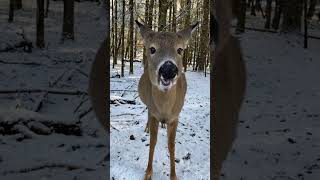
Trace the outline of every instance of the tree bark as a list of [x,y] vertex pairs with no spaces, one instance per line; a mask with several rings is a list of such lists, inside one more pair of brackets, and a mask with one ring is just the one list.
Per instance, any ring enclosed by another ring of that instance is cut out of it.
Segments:
[[283,5],[282,4],[282,0],[275,0],[275,12],[272,22],[272,28],[276,30],[279,29],[280,21],[282,13],[282,9]]
[[16,10],[21,9],[22,9],[22,0],[15,0],[15,9],[18,9]]
[[173,0],[172,3],[173,3],[172,7],[173,5],[172,16],[172,31],[175,32],[176,32],[176,25],[177,27],[176,23],[176,19],[177,5],[177,0]]
[[159,0],[159,11],[158,26],[158,31],[164,31],[166,26],[167,15],[168,5],[168,0]]
[[[190,25],[191,8],[191,0],[186,0],[186,11],[187,13],[185,17],[185,21],[184,26],[187,27]],[[187,71],[187,67],[190,55],[190,47],[187,47],[184,52],[183,56],[183,60],[184,72],[186,72]]]
[[282,32],[288,32],[286,33],[293,32],[300,32],[301,28],[302,7],[302,1],[300,0],[283,0],[284,4],[283,5],[283,17],[282,28]]
[[130,24],[129,31],[129,45],[130,49],[129,54],[130,61],[129,74],[133,74],[133,61],[134,51],[133,53],[134,49],[134,24],[133,13],[134,7],[133,0],[130,0],[129,3],[130,20],[129,26]]
[[245,32],[245,28],[246,16],[246,0],[240,0],[240,12],[238,14],[238,18],[237,27],[236,31],[239,33],[241,33]]
[[37,47],[42,48],[44,48],[45,44],[44,37],[44,0],[37,0],[37,18],[36,16],[37,22],[37,36],[36,43]]
[[15,5],[15,0],[10,0],[9,9],[9,16],[8,21],[9,23],[13,22],[14,17],[14,13],[15,7],[14,9]]
[[125,22],[125,0],[122,0],[122,25],[121,32],[122,36],[121,40],[122,40],[121,46],[122,44],[121,60],[121,77],[124,77],[124,65],[125,67],[124,60],[125,56],[124,58],[125,49],[124,42],[125,36],[124,38],[125,32],[124,34]]
[[266,18],[265,27],[266,29],[270,29],[271,18],[272,6],[272,0],[267,0],[266,11]]
[[200,45],[199,50],[199,54],[197,58],[197,71],[204,71],[205,66],[206,56],[208,52],[209,38],[209,0],[204,0],[203,3],[203,19],[201,27]]
[[63,24],[63,28],[62,39],[70,39],[74,40],[74,0],[64,0],[64,7]]
[[48,16],[50,3],[50,0],[48,0],[46,1],[46,5],[45,18],[49,17]]
[[114,51],[113,60],[113,64],[118,64],[117,60],[118,56],[118,48],[117,46],[119,38],[118,37],[118,15],[117,10],[118,12],[118,7],[117,7],[118,5],[117,0],[115,0],[114,13]]

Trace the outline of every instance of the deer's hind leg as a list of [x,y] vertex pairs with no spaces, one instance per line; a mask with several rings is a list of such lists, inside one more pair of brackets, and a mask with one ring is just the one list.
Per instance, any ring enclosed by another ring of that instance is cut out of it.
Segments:
[[147,126],[149,126],[150,136],[149,154],[149,156],[148,163],[144,180],[151,180],[152,178],[153,171],[152,167],[154,152],[155,146],[157,142],[157,137],[158,131],[159,121],[158,121],[148,113],[148,122]]

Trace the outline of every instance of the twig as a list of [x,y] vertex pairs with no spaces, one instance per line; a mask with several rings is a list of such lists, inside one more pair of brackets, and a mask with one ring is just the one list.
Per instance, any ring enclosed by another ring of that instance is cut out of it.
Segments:
[[81,119],[93,110],[93,109],[91,106],[89,109],[81,113],[78,117],[79,121]]
[[0,63],[7,64],[14,64],[29,65],[39,65],[37,66],[43,65],[43,64],[35,62],[9,62],[1,60],[0,59]]
[[47,92],[51,94],[56,94],[73,95],[79,95],[83,94],[87,95],[88,93],[86,91],[76,90],[68,90],[50,89],[9,89],[5,90],[0,90],[0,94],[4,94],[17,93],[34,93]]
[[85,100],[81,101],[77,107],[75,108],[74,113],[78,111],[78,110],[82,105],[84,103],[89,99],[87,97]]
[[80,169],[85,169],[91,171],[95,169],[83,167],[75,165],[63,164],[44,164],[46,165],[41,165],[29,168],[19,169],[21,170],[11,170],[2,172],[1,174],[5,176],[6,175],[10,174],[27,173],[34,171],[36,171],[48,168],[65,168],[69,170],[70,171]]

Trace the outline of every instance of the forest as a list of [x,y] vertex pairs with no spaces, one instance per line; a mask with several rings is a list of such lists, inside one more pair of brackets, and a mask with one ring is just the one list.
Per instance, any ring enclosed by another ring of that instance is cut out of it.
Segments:
[[208,50],[209,38],[209,0],[200,1],[182,0],[160,0],[162,1],[148,0],[145,1],[141,0],[136,1],[130,0],[125,0],[119,1],[113,0],[110,2],[111,8],[111,22],[112,26],[111,31],[111,52],[113,60],[113,69],[115,65],[120,64],[122,68],[120,72],[122,77],[124,76],[124,67],[128,64],[130,70],[129,73],[133,75],[133,62],[141,61],[145,61],[144,50],[141,38],[134,24],[134,20],[139,20],[155,31],[165,31],[176,32],[196,22],[200,21],[200,26],[193,35],[191,42],[189,42],[189,47],[184,52],[183,60],[184,70],[185,71],[189,70],[206,72],[210,65],[208,60],[209,56]]

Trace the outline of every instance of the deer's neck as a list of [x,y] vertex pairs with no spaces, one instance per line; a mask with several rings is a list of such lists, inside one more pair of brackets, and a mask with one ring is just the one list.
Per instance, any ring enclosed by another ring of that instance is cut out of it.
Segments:
[[174,108],[174,106],[176,102],[177,89],[177,85],[175,85],[169,90],[164,92],[164,91],[159,90],[157,86],[152,85],[152,99],[156,107],[158,116],[161,121],[167,121],[171,119],[172,112]]

